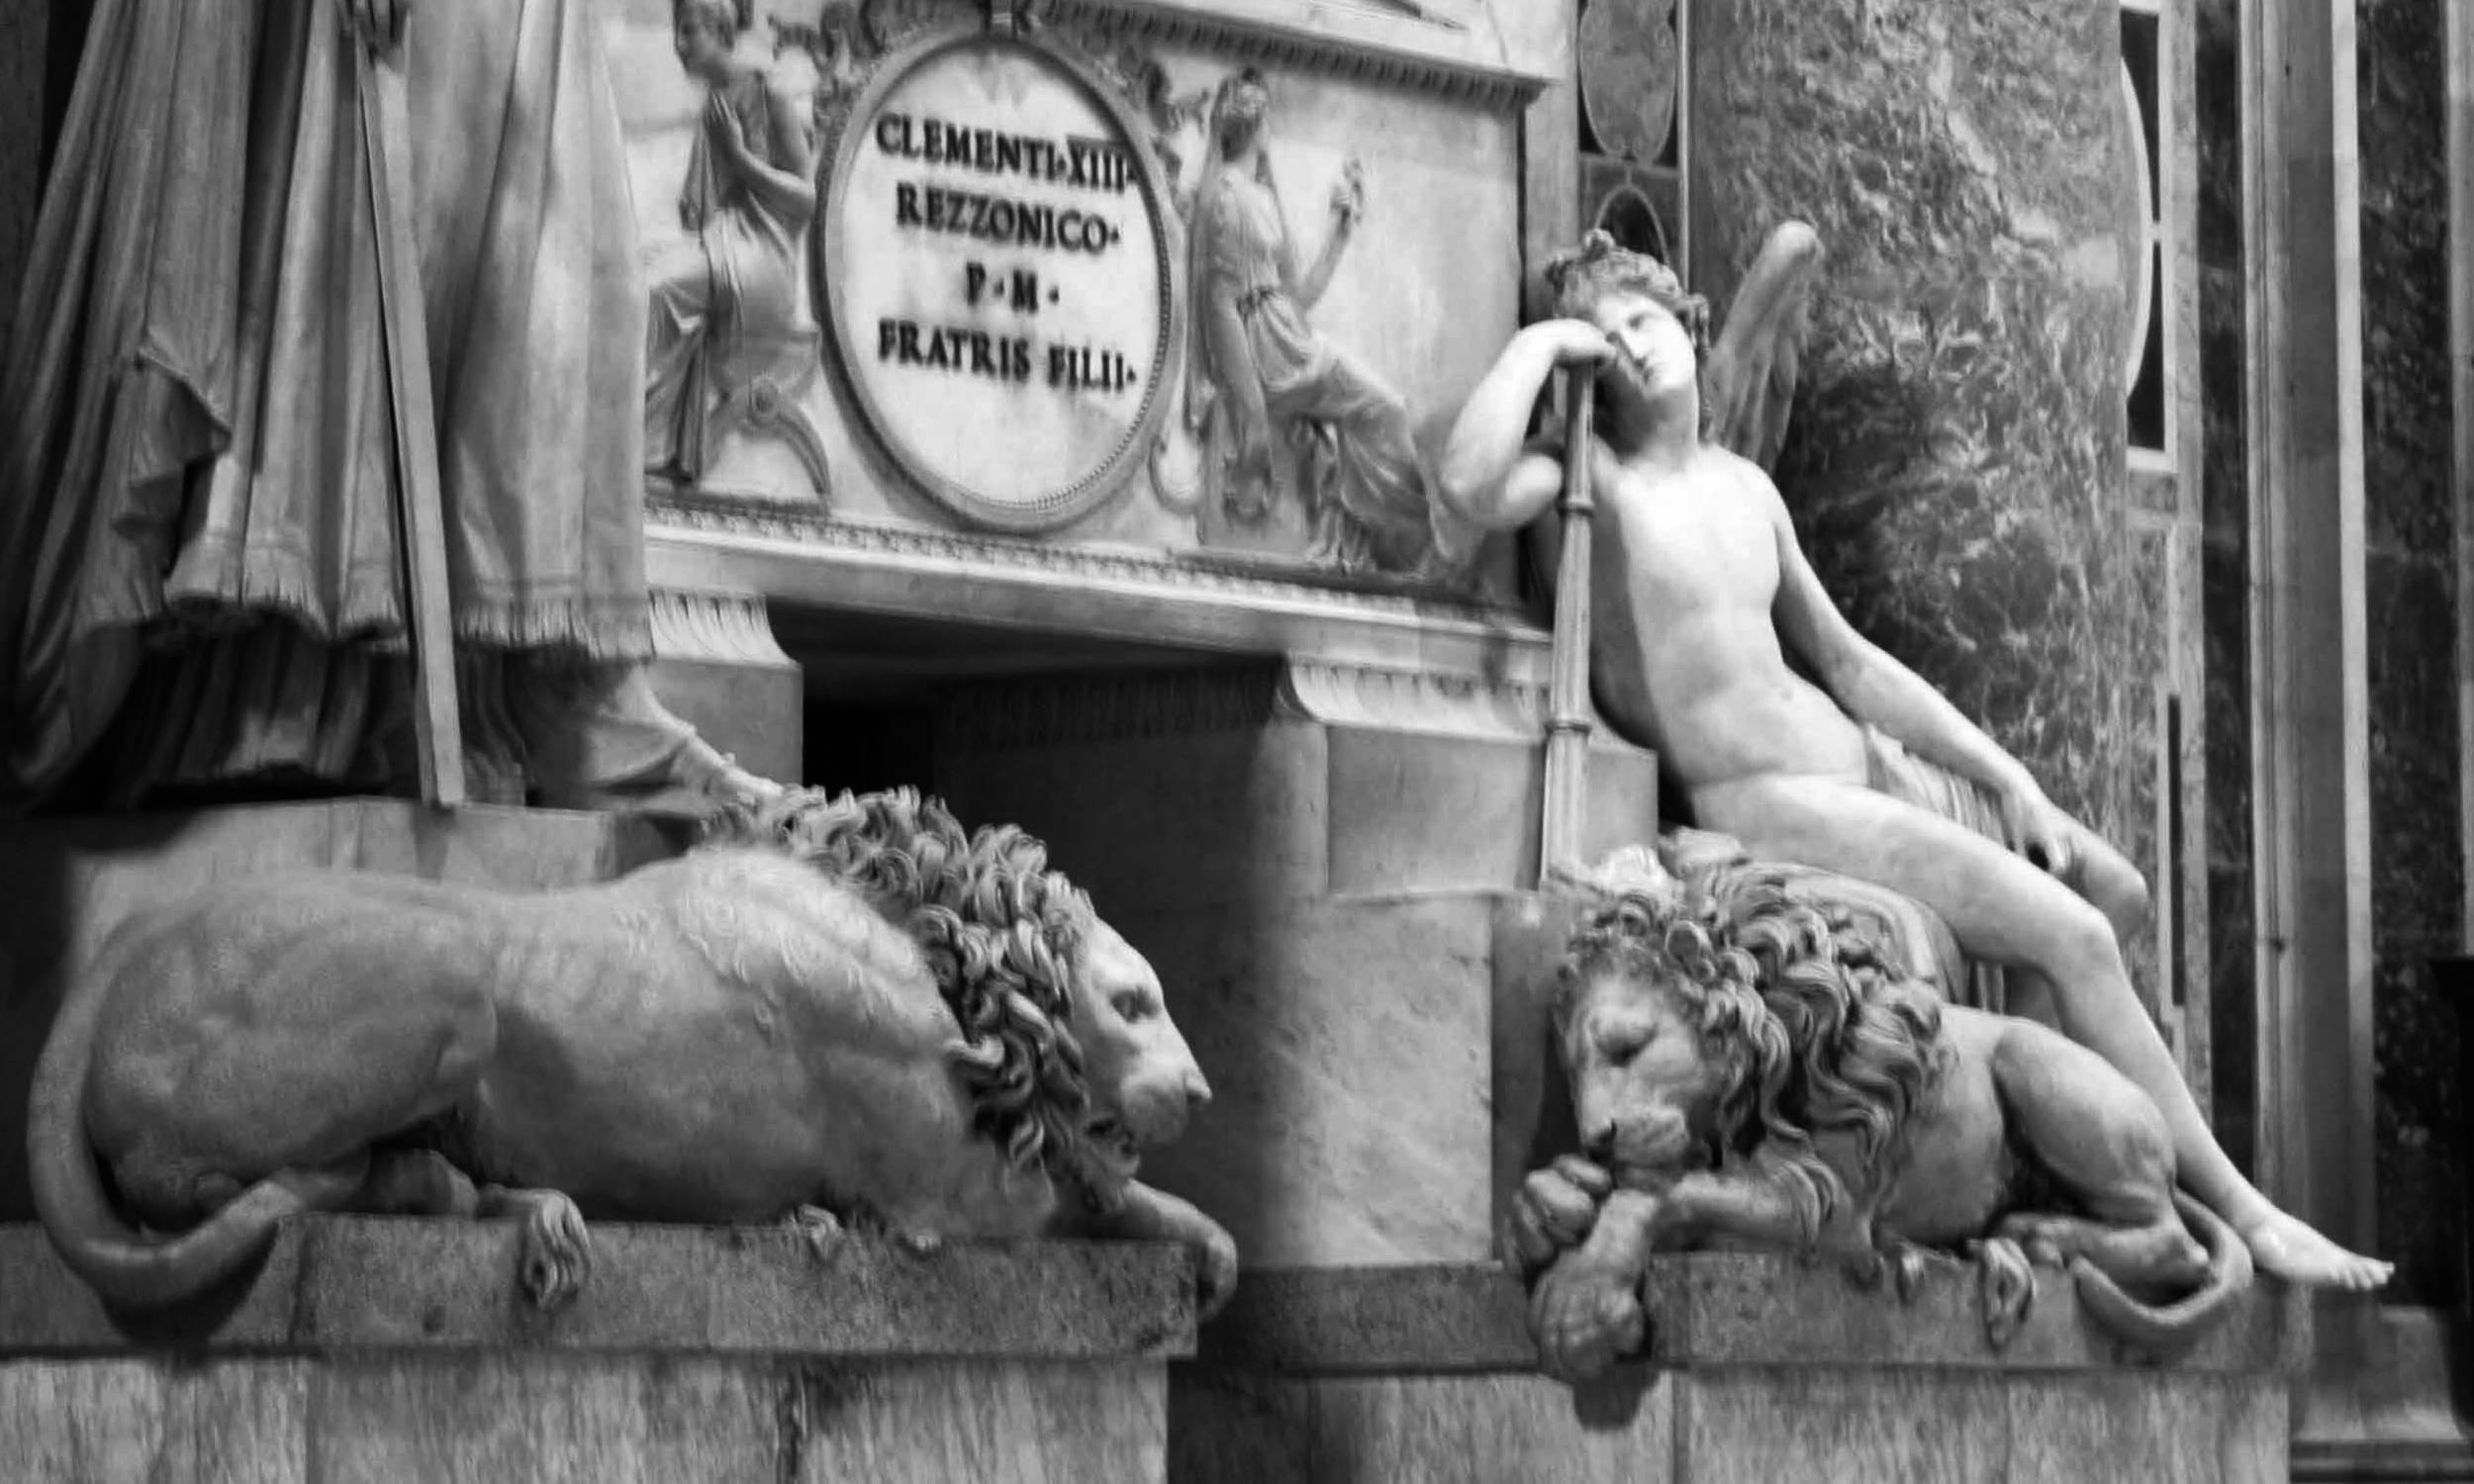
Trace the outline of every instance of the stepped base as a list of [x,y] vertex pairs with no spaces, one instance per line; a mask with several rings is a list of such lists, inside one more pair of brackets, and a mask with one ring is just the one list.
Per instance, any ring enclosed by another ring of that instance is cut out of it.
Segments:
[[2194,1355],[2162,1369],[2123,1366],[2056,1273],[2040,1272],[2038,1299],[2021,1333],[1997,1355],[1985,1342],[1972,1269],[1937,1264],[1912,1304],[1856,1289],[1836,1271],[1770,1255],[1714,1254],[1662,1259],[1644,1290],[1652,1338],[1647,1358],[1578,1393],[1537,1375],[1518,1286],[1493,1268],[1441,1267],[1256,1273],[1171,1387],[1171,1475],[1180,1484],[1326,1484],[1521,1479],[1532,1484],[1752,1484],[1824,1479],[1843,1484],[2002,1484],[2006,1481],[2085,1481],[2096,1484],[2285,1484],[2288,1383],[2311,1345],[2306,1297],[2273,1284],[2252,1295]]
[[8,1476],[25,1484],[349,1484],[416,1479],[441,1484],[513,1484],[517,1481],[936,1481],[1159,1480],[1166,1478],[1167,1361],[1192,1350],[1191,1269],[1182,1250],[1146,1245],[957,1247],[924,1258],[855,1237],[821,1256],[790,1231],[598,1226],[595,1271],[581,1298],[554,1316],[536,1313],[515,1293],[516,1230],[508,1223],[320,1218],[291,1224],[257,1273],[187,1312],[138,1325],[108,1316],[31,1227],[0,1228],[0,1438],[8,1439]]

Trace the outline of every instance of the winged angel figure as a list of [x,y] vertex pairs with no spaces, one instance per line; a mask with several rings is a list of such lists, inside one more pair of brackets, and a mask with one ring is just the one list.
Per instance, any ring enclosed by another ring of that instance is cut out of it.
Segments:
[[[2214,1137],[2127,974],[2120,945],[2148,917],[2147,882],[2118,849],[2052,802],[2029,769],[1901,663],[1858,635],[1822,589],[1767,473],[1784,435],[1822,251],[1810,229],[1792,224],[1774,231],[1739,292],[1726,333],[1706,356],[1708,309],[1662,264],[1595,233],[1547,268],[1559,317],[1522,330],[1478,386],[1454,425],[1437,482],[1442,500],[1480,528],[1527,526],[1556,501],[1569,457],[1588,457],[1595,503],[1592,598],[1605,616],[1585,649],[1594,700],[1616,731],[1656,751],[1698,826],[1736,838],[1752,858],[1827,871],[1906,895],[1940,917],[1967,960],[2019,967],[2050,985],[2061,1025],[2143,1091],[2161,1113],[2175,1176],[2243,1238],[2258,1268],[2300,1282],[2361,1290],[2386,1280],[2388,1264],[2346,1252],[2273,1204],[2240,1173]],[[1596,366],[1597,431],[1585,453],[1525,436],[1536,400],[1559,364]],[[2091,1090],[2103,1079],[2047,1070],[2057,1085]]]
[[[1683,478],[1734,478],[1746,460],[1767,475],[1784,441],[1810,325],[1810,305],[1826,256],[1817,234],[1806,224],[1789,221],[1771,232],[1739,285],[1723,330],[1713,335],[1709,302],[1687,291],[1664,261],[1621,247],[1606,231],[1589,232],[1578,249],[1554,258],[1545,271],[1558,316],[1523,329],[1473,393],[1444,449],[1436,494],[1446,519],[1488,529],[1528,527],[1539,569],[1551,577],[1560,536],[1550,521],[1538,520],[1561,491],[1564,452],[1560,430],[1525,438],[1556,369],[1582,365],[1597,370],[1593,482],[1600,493],[1634,486],[1639,456],[1664,452]],[[1678,457],[1715,448],[1736,458],[1712,462]]]

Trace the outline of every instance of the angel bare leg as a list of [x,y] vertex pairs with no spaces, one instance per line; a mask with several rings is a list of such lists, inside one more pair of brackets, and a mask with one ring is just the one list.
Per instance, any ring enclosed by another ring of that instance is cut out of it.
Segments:
[[1973,832],[1862,786],[1838,780],[1767,775],[1701,791],[1694,798],[1704,824],[1736,836],[1753,852],[1830,870],[1904,891],[1940,914],[1968,954],[2035,969],[2052,984],[2064,1030],[2130,1077],[2163,1112],[2182,1180],[2237,1230],[2262,1268],[2299,1282],[2360,1290],[2386,1280],[2390,1264],[2348,1252],[2278,1207],[2239,1173],[2211,1131],[2154,1025],[2137,1001],[2112,925],[2098,908],[2030,863]]

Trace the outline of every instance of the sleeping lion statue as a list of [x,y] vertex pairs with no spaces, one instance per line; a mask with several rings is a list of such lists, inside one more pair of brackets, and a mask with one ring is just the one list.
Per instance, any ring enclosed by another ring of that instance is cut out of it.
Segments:
[[1226,1231],[1188,1203],[1133,1180],[1141,1150],[1175,1139],[1210,1094],[1150,967],[1047,862],[1040,843],[1009,826],[966,834],[939,804],[906,790],[858,796],[806,789],[732,815],[694,851],[600,885],[528,894],[341,871],[221,882],[124,923],[65,1002],[37,1070],[30,1129],[34,1198],[65,1262],[116,1307],[161,1306],[204,1291],[255,1258],[285,1217],[310,1210],[506,1216],[523,1221],[521,1284],[545,1309],[570,1299],[590,1272],[585,1218],[693,1223],[798,1223],[820,1243],[852,1221],[924,1251],[942,1240],[1080,1235],[1178,1241],[1195,1252],[1199,1308],[1216,1312],[1235,1283],[1237,1252]]
[[1838,1257],[1871,1282],[1895,1273],[1902,1297],[1915,1289],[1929,1249],[1965,1249],[1979,1264],[1988,1340],[1998,1349],[2016,1330],[2034,1296],[2033,1264],[2067,1265],[2085,1310],[2132,1352],[2164,1358],[2194,1345],[2251,1283],[2249,1252],[2215,1213],[2178,1189],[2168,1134],[2153,1100],[2093,1052],[2038,1022],[1948,1003],[1909,972],[1868,905],[1838,906],[1816,872],[1745,859],[1732,842],[1690,831],[1688,881],[1674,880],[1646,849],[1624,852],[1583,884],[1599,901],[1572,936],[1557,974],[1552,1027],[1570,1081],[1582,1150],[1531,1174],[1514,1197],[1504,1236],[1506,1260],[1534,1284],[1530,1320],[1545,1370],[1582,1382],[1639,1349],[1647,1336],[1639,1292],[1652,1252],[1708,1246],[1776,1247]]

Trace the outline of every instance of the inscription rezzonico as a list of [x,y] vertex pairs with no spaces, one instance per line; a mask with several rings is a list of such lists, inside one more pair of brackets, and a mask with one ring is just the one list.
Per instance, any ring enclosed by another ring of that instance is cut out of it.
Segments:
[[1182,269],[1167,182],[1121,99],[1068,50],[1019,34],[960,28],[917,38],[883,56],[841,120],[814,252],[820,300],[828,306],[833,340],[859,412],[884,448],[926,493],[974,524],[1019,531],[1056,529],[1088,513],[1137,473],[1161,423],[1184,332]]

